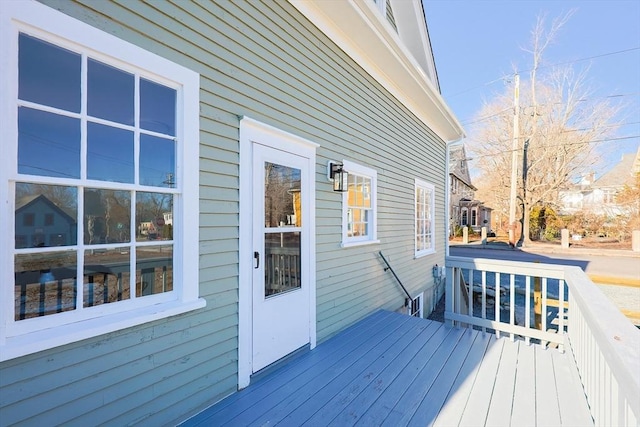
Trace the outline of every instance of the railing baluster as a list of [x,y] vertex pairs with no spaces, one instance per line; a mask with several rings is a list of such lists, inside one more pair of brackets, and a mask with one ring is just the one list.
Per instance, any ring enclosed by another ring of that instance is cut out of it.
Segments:
[[46,282],[41,280],[40,282],[39,293],[39,311],[38,316],[43,316],[45,315],[45,311],[46,289]]
[[62,308],[63,300],[62,296],[63,292],[63,279],[58,279],[57,282],[57,296],[56,303],[57,307],[56,312],[59,313],[63,311],[63,306]]
[[[500,323],[501,319],[500,314],[501,314],[500,310],[501,298],[501,277],[498,271],[495,275],[495,297],[494,301],[495,305],[494,309],[495,313],[495,321]],[[500,330],[495,328],[496,338],[500,338]]]
[[[564,334],[564,305],[565,300],[564,283],[564,279],[559,279],[559,307],[558,311],[559,315],[559,329],[558,331],[561,335]],[[564,351],[563,345],[561,343],[559,347],[561,351]]]
[[[527,275],[525,278],[525,296],[524,300],[525,306],[525,328],[530,329],[531,327],[531,295],[530,297],[531,289],[531,276]],[[530,346],[530,338],[528,334],[525,337],[525,343]]]
[[[482,270],[481,274],[482,288],[482,309],[481,307],[482,313],[482,319],[486,319],[486,271]],[[482,331],[486,333],[486,328],[482,326]]]
[[91,308],[94,304],[94,279],[93,275],[89,275],[88,278],[88,292],[87,305]]
[[[510,273],[510,292],[509,315],[509,325],[515,325],[515,275]],[[512,342],[515,340],[515,336],[513,332],[510,332],[510,339]]]
[[[474,293],[473,286],[474,279],[473,281],[474,271],[473,269],[468,269],[469,273],[468,288],[468,312],[469,316],[474,317],[474,313],[473,311],[474,307],[473,300],[473,295]],[[472,327],[471,323],[468,327]]]
[[24,282],[20,284],[20,308],[19,319],[22,320],[26,318],[26,311],[27,289],[27,284],[28,283]]
[[108,273],[103,273],[103,303],[109,303],[109,277]]
[[[547,331],[547,315],[548,317],[547,310],[547,278],[543,276],[542,281],[541,297],[542,299],[542,311],[541,326],[541,330],[545,332]],[[546,347],[549,342],[545,341],[541,344]]]
[[118,274],[117,272],[117,292],[118,292],[117,296],[117,300],[120,301],[122,300],[123,289],[122,274],[120,271]]
[[[445,312],[455,313],[455,306],[456,308],[455,300],[458,296],[455,290],[458,283],[458,270],[454,267],[450,267],[445,281],[447,288],[445,295],[445,306],[446,304]],[[447,325],[452,326],[454,325],[454,321],[445,318]]]
[[164,265],[162,267],[162,292],[166,292],[167,288],[167,267],[168,266]]

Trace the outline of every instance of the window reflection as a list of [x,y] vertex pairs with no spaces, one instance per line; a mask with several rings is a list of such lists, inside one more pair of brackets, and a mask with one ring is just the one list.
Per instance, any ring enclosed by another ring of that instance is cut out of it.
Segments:
[[19,95],[20,99],[58,108],[76,113],[80,113],[81,93],[80,77],[81,71],[81,59],[80,55],[22,33],[19,36]]
[[174,188],[176,186],[175,167],[175,152],[176,148],[174,140],[156,137],[143,134],[140,137],[140,158],[139,162],[140,168],[140,184],[145,185]]
[[131,199],[131,194],[127,191],[88,188],[84,190],[84,244],[124,243],[130,241]]
[[155,240],[173,240],[173,196],[169,194],[146,192],[138,192],[136,196],[136,229],[138,241]]
[[176,98],[176,92],[175,90],[142,78],[140,80],[140,127],[144,129],[164,134],[175,136]]
[[136,297],[152,295],[165,292],[169,292],[173,290],[173,245],[164,245],[162,246],[152,246],[138,247],[136,250]]
[[14,264],[15,279],[14,294],[14,320],[20,320],[74,310],[76,305],[76,251],[65,251],[64,252],[21,254],[15,255]]
[[101,249],[87,250],[84,255],[83,302],[84,307],[90,307],[125,300],[130,298],[130,248],[126,247],[111,249]]
[[88,146],[87,161],[87,177],[91,179],[129,183],[133,183],[134,179],[134,132],[94,123],[88,123],[87,128],[88,133],[87,142]]
[[19,107],[18,112],[18,172],[25,174],[71,178],[80,178],[80,120],[55,114],[23,107]]
[[265,297],[273,296],[277,294],[294,290],[301,287],[301,261],[300,257],[301,249],[300,232],[284,232],[280,233],[265,233]]
[[16,183],[15,218],[15,248],[62,246],[68,246],[77,244],[77,189],[73,187],[39,184]]
[[268,162],[265,162],[265,227],[301,226],[301,220],[302,216],[300,195],[301,175],[300,169],[293,168]]
[[94,60],[88,59],[87,88],[87,102],[88,114],[92,116],[128,125],[134,125],[134,75],[125,72],[118,69]]

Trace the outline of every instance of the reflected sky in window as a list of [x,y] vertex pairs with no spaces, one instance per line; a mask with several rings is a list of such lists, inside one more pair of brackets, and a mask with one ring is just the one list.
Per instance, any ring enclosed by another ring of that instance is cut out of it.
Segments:
[[19,39],[19,95],[20,99],[79,113],[81,102],[81,87],[80,83],[81,67],[81,56],[77,54],[21,33]]
[[135,83],[133,75],[91,59],[88,60],[88,77],[87,81],[88,89],[88,115],[128,125],[134,125],[134,89]]
[[[176,134],[177,90],[151,81],[89,57],[86,68],[81,68],[82,56],[22,33],[19,36],[19,99],[36,105],[18,106],[18,172],[23,174],[129,183],[135,183],[136,160],[139,173],[138,184],[168,188],[176,186]],[[86,148],[86,176],[80,176],[82,148]],[[45,106],[55,107],[66,112],[45,112]],[[82,93],[86,93],[86,105],[82,106]],[[149,133],[165,134],[167,138],[149,135]],[[69,117],[75,113],[83,114],[81,118]],[[111,123],[96,123],[102,119]],[[139,146],[139,158],[134,156]],[[139,108],[135,108],[138,95]]]
[[140,79],[140,127],[146,130],[154,131],[160,133],[175,136],[176,96],[176,90],[155,83],[145,79]]
[[140,184],[145,185],[168,187],[175,187],[175,141],[143,134],[140,137]]
[[20,107],[18,111],[18,126],[19,130],[18,145],[18,173],[69,178],[80,178],[80,120],[24,107]]
[[92,123],[88,123],[88,152],[87,177],[91,179],[129,183],[133,183],[134,177],[134,136],[133,132],[108,126]]

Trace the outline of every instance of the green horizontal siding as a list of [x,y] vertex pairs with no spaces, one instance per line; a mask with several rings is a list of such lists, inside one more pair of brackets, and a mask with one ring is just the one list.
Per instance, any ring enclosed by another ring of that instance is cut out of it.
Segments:
[[[378,308],[398,309],[405,297],[389,272],[385,272],[377,251],[382,250],[412,294],[432,287],[431,266],[444,263],[444,203],[445,145],[437,136],[292,7],[287,1],[250,1],[185,2],[95,1],[77,2],[43,0],[52,7],[200,73],[200,295],[208,300],[206,309],[2,363],[1,370],[0,424],[125,424],[162,425],[174,423],[237,390],[239,189],[239,117],[247,115],[320,144],[316,163],[317,303],[317,337],[321,341]],[[325,175],[327,161],[344,158],[373,168],[378,171],[378,244],[341,249],[341,195],[332,191]],[[414,182],[416,177],[436,185],[437,254],[414,260]]]

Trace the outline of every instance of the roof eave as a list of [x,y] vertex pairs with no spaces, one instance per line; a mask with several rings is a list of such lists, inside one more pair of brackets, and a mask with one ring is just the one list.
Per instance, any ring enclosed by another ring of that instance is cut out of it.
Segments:
[[458,141],[465,136],[464,130],[440,94],[438,90],[402,43],[398,36],[375,8],[371,1],[363,0],[348,0],[337,2],[331,2],[307,0],[288,0],[296,8],[374,78],[427,125],[441,138],[448,143]]

